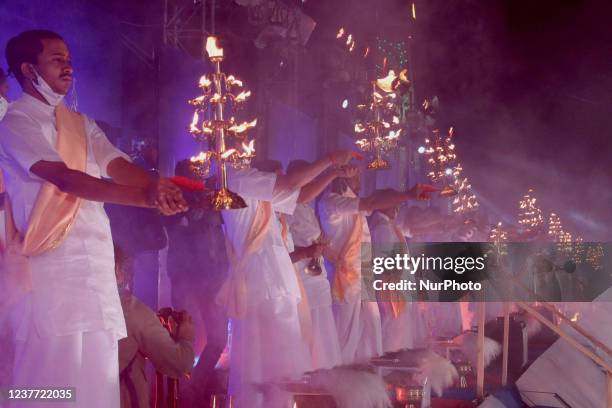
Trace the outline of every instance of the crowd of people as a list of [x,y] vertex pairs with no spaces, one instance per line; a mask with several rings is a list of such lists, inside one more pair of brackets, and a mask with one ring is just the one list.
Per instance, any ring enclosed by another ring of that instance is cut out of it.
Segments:
[[[351,150],[336,150],[312,162],[292,160],[285,170],[279,162],[259,159],[248,169],[229,171],[229,189],[244,198],[246,208],[217,212],[205,206],[207,193],[184,192],[171,181],[133,163],[125,153],[114,147],[94,121],[67,108],[62,100],[71,85],[73,71],[68,47],[57,33],[34,29],[12,38],[6,46],[7,65],[24,92],[8,106],[0,125],[0,162],[5,182],[5,237],[3,259],[3,298],[0,312],[10,332],[13,352],[11,388],[75,387],[77,407],[145,407],[151,399],[144,363],[147,357],[161,374],[174,378],[192,377],[180,390],[185,406],[208,406],[215,368],[228,343],[228,320],[232,331],[229,346],[229,391],[237,408],[284,406],[263,385],[275,381],[298,378],[305,372],[362,362],[391,351],[425,345],[433,330],[416,298],[390,294],[376,298],[371,296],[371,257],[408,252],[408,241],[480,240],[484,228],[460,218],[444,216],[435,208],[410,202],[430,199],[428,189],[418,184],[406,192],[384,189],[361,197],[360,169]],[[185,312],[172,314],[175,328],[164,327],[156,314],[156,300],[136,298],[141,282],[157,281],[157,251],[166,245],[167,236],[167,270],[171,281],[172,307]],[[161,240],[150,248],[148,274],[139,271],[129,248],[140,246],[138,231],[156,227]],[[437,328],[436,333],[458,333],[464,328],[458,303],[434,307],[444,307],[453,328]],[[187,160],[176,165],[176,176],[194,177]],[[148,216],[124,215],[125,206],[137,207]],[[6,98],[5,75],[0,72],[0,102]],[[209,190],[216,184],[208,179]],[[21,406],[17,400],[8,406]]]

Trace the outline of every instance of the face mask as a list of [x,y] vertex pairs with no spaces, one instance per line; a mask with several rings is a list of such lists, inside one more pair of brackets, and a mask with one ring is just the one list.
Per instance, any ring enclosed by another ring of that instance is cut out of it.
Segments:
[[4,97],[0,96],[0,121],[2,120],[6,113],[8,108],[8,102]]
[[64,96],[63,94],[60,94],[54,91],[42,77],[34,70],[37,78],[37,82],[31,81],[34,87],[43,97],[49,104],[53,106],[57,106],[63,100]]

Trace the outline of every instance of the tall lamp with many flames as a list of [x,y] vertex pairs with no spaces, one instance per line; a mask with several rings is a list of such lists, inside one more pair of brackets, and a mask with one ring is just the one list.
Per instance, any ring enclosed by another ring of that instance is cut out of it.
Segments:
[[204,75],[200,78],[199,87],[202,91],[202,95],[189,101],[190,105],[194,106],[195,110],[189,130],[193,137],[200,142],[206,142],[208,148],[191,159],[191,167],[196,174],[204,178],[209,175],[212,162],[216,162],[218,175],[218,186],[212,197],[212,207],[216,210],[238,209],[246,207],[244,200],[237,194],[228,189],[227,174],[227,164],[235,168],[243,168],[249,166],[255,154],[254,140],[248,140],[246,134],[248,130],[256,126],[257,119],[248,122],[238,123],[234,116],[224,117],[224,111],[229,110],[234,114],[249,97],[252,92],[245,90],[237,93],[243,86],[243,82],[232,75],[227,75],[221,71],[220,64],[224,57],[223,49],[218,46],[216,37],[211,36],[206,39],[206,50],[209,60],[213,63],[214,71],[210,76]]
[[364,120],[357,121],[353,127],[357,137],[356,144],[361,150],[372,155],[372,159],[368,162],[367,169],[382,170],[391,168],[388,160],[384,157],[385,153],[394,150],[397,146],[401,131],[399,118],[394,111],[396,106],[394,102],[397,96],[394,91],[403,83],[408,83],[406,70],[401,71],[398,77],[392,69],[387,76],[373,81],[369,104],[358,105],[358,109],[363,113]]

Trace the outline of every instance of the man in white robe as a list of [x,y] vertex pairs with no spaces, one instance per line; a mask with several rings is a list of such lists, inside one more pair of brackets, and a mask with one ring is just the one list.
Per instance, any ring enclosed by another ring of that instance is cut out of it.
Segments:
[[319,202],[319,212],[322,228],[329,243],[326,257],[330,262],[330,273],[334,303],[334,310],[343,363],[348,364],[368,360],[382,353],[381,319],[376,300],[369,293],[372,283],[371,263],[372,259],[371,237],[365,217],[375,210],[394,207],[404,201],[415,198],[427,198],[419,184],[406,193],[390,190],[380,190],[365,198],[359,198],[360,178],[358,174],[351,178],[335,180]]
[[[45,387],[74,387],[76,402],[54,403],[53,407],[119,408],[118,340],[126,335],[126,331],[114,273],[113,245],[108,221],[101,202],[161,208],[167,215],[182,210],[185,204],[179,190],[166,181],[156,182],[130,163],[126,155],[114,148],[94,121],[80,114],[81,129],[76,133],[61,133],[85,138],[85,171],[73,170],[65,164],[58,142],[60,112],[68,112],[61,100],[71,85],[72,69],[68,48],[59,35],[50,31],[35,30],[22,33],[8,42],[6,53],[9,66],[25,93],[10,106],[0,126],[0,166],[4,173],[7,193],[11,203],[16,233],[27,236],[34,217],[32,213],[43,190],[81,202],[76,214],[55,245],[27,258],[31,271],[31,289],[0,313],[9,311],[16,348],[12,383],[14,387],[30,389]],[[20,254],[24,244],[18,237],[14,242]],[[27,402],[22,404],[14,403],[10,407],[33,405]],[[6,277],[9,271],[6,267],[1,273]],[[75,144],[70,138],[63,143]],[[103,181],[101,177],[110,178],[114,181]],[[52,214],[42,214],[47,220]]]
[[[338,338],[333,315],[331,291],[323,258],[321,252],[323,250],[321,225],[314,209],[310,203],[302,203],[297,205],[293,215],[287,217],[293,246],[292,260],[303,282],[309,305],[312,323],[312,340],[310,346],[312,370],[332,368],[342,363]],[[327,175],[319,181],[314,197],[318,196],[334,179],[352,174],[345,171],[339,170]],[[309,163],[304,161],[296,160],[290,163],[287,169],[288,174],[296,171]],[[308,266],[312,263],[317,264],[320,269],[314,271]]]
[[[426,324],[416,302],[416,293],[404,292],[383,293],[379,305],[382,311],[382,339],[384,352],[393,352],[403,349],[421,347],[425,346],[427,338]],[[373,252],[373,257],[390,257],[394,258],[397,254],[410,256],[405,238],[399,226],[395,224],[398,208],[394,207],[386,210],[375,211],[371,217],[370,222]],[[406,280],[415,281],[414,276],[410,271],[402,270],[392,281]],[[391,272],[386,270],[385,274]],[[385,276],[381,275],[384,281]]]
[[283,241],[280,222],[274,213],[292,214],[300,194],[299,190],[332,165],[346,165],[353,157],[351,151],[337,151],[307,166],[299,172],[283,175],[251,169],[230,172],[228,177],[230,190],[238,194],[245,200],[247,208],[223,211],[231,269],[230,274],[217,299],[225,305],[232,320],[232,331],[229,393],[234,396],[237,408],[273,407],[280,403],[263,391],[259,385],[283,379],[295,378],[311,368],[309,354],[304,339],[303,326],[305,322],[300,313],[301,291],[288,251]]

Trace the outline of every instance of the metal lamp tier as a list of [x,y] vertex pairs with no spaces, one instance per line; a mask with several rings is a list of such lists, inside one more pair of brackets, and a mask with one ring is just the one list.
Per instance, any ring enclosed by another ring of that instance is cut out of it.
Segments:
[[[223,59],[223,49],[217,46],[217,39],[209,36],[206,43],[206,49],[208,56],[214,67],[214,72],[209,78],[205,75],[200,78],[199,86],[204,94],[189,101],[189,105],[197,107],[189,130],[196,140],[208,143],[208,150],[200,152],[198,156],[192,157],[191,162],[193,171],[203,178],[208,176],[212,161],[217,162],[218,186],[211,199],[212,208],[216,210],[238,209],[246,207],[245,201],[237,194],[229,190],[227,180],[227,165],[229,164],[235,168],[241,168],[249,166],[255,152],[253,140],[247,141],[246,132],[257,124],[256,119],[250,122],[237,123],[234,117],[226,118],[224,114],[225,105],[229,105],[235,109],[247,100],[250,95],[250,91],[243,91],[237,94],[233,90],[242,88],[243,82],[231,75],[227,75],[221,71],[220,64]],[[200,119],[200,113],[209,115],[210,120]]]

